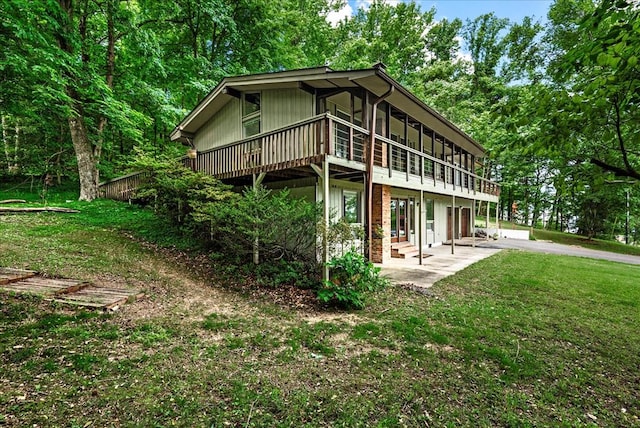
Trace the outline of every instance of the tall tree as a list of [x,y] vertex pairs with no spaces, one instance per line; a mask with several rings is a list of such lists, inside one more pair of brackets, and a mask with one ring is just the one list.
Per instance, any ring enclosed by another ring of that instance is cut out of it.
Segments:
[[473,20],[468,20],[463,28],[462,33],[473,62],[473,74],[476,85],[479,89],[483,90],[483,79],[492,78],[497,75],[497,69],[500,59],[504,56],[506,42],[502,32],[509,26],[509,20],[505,18],[499,18],[493,13],[481,15]]
[[406,78],[424,66],[427,49],[425,36],[432,25],[435,11],[422,12],[416,2],[402,3],[392,5],[380,0],[374,0],[368,9],[359,8],[355,16],[340,23],[338,30],[338,39],[336,55],[331,64],[337,68],[367,68],[378,62],[383,62],[388,68],[388,72],[404,83],[408,82]]

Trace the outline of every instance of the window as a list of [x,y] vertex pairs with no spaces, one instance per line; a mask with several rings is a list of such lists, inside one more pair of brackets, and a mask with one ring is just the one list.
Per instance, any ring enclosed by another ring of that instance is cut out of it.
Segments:
[[359,196],[358,192],[354,191],[343,190],[343,217],[347,223],[360,223],[360,209]]
[[260,93],[245,93],[242,102],[242,111],[243,137],[245,138],[261,133],[260,106]]
[[426,224],[426,230],[429,230],[434,231],[434,200],[430,199],[426,199],[425,202]]

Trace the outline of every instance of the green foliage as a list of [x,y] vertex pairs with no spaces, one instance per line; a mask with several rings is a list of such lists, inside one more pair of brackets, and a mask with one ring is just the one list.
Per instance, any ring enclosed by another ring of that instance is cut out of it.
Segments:
[[230,190],[231,186],[226,185],[211,176],[201,172],[195,172],[175,160],[171,160],[164,157],[154,158],[141,152],[133,166],[144,175],[143,182],[135,194],[135,199],[151,204],[156,212],[174,224],[192,232],[197,232],[194,228],[203,222],[203,213],[216,211],[218,207],[237,199],[237,195]]
[[[344,217],[337,221],[331,221],[326,232],[326,240],[329,253],[333,256],[343,256],[346,252],[358,250],[362,255],[365,236],[364,227],[360,224],[349,223]],[[325,236],[323,232],[323,237]]]
[[372,3],[368,9],[359,8],[352,18],[340,23],[336,33],[337,43],[333,66],[339,68],[367,68],[378,62],[382,62],[387,66],[390,73],[406,83],[412,73],[424,66],[424,54],[427,44],[426,34],[433,23],[435,13],[434,9],[423,13],[416,2],[401,2],[396,5],[391,5],[383,1],[377,0]]
[[330,277],[317,292],[319,300],[326,303],[331,302],[343,307],[361,309],[365,306],[365,302],[366,294],[376,291],[387,285],[388,281],[384,278],[380,276],[380,268],[376,268],[371,262],[367,260],[360,254],[352,250],[339,257],[333,258],[328,264],[330,271]]
[[261,262],[273,263],[279,260],[290,262],[301,262],[310,268],[316,264],[316,229],[320,216],[320,206],[301,199],[291,197],[288,190],[273,192],[261,186],[254,188],[246,188],[241,197],[221,205],[202,205],[195,208],[194,217],[196,221],[210,224],[212,237],[215,237],[216,244],[225,254],[242,262],[247,262],[250,256],[257,250]]

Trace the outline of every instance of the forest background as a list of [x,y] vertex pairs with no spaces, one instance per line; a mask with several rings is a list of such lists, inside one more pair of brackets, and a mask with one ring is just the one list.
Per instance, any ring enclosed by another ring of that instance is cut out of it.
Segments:
[[516,23],[489,13],[467,20],[435,20],[435,9],[423,10],[417,2],[388,3],[377,0],[334,25],[326,17],[344,6],[339,0],[0,0],[0,110],[2,137],[0,180],[15,182],[34,181],[39,187],[72,179],[80,184],[80,200],[96,199],[98,182],[125,173],[137,153],[181,156],[185,149],[168,141],[168,134],[184,115],[225,76],[327,65],[335,69],[366,68],[383,61],[388,73],[486,147],[485,172],[502,185],[500,217],[529,225],[576,231],[586,235],[612,238],[625,233],[625,221],[629,214],[631,241],[640,241],[640,65],[640,4],[634,0],[557,0],[550,6],[545,26],[529,16]]

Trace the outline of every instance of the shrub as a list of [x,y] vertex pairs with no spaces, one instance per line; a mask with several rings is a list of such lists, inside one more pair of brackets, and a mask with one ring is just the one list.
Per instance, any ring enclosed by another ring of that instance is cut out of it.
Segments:
[[228,203],[238,198],[238,195],[231,191],[231,186],[226,185],[213,177],[202,172],[196,172],[184,166],[177,160],[161,158],[156,159],[144,154],[140,154],[134,163],[134,167],[145,174],[144,181],[136,192],[135,197],[138,201],[152,205],[157,214],[168,220],[173,224],[182,227],[188,234],[195,235],[206,233],[207,227],[195,216],[199,211],[216,210],[218,206]]
[[292,198],[287,190],[273,192],[262,187],[245,189],[241,198],[210,210],[197,210],[195,214],[200,221],[210,221],[212,226],[212,236],[216,237],[217,245],[226,253],[248,261],[255,250],[259,253],[260,262],[274,263],[281,260],[289,262],[299,262],[309,265],[317,265],[316,256],[316,226],[319,219],[320,211],[318,206],[300,199]]
[[[337,221],[331,221],[327,228],[326,238],[329,254],[333,257],[338,257],[342,256],[349,251],[357,251],[363,254],[364,234],[364,226],[347,222],[343,217]],[[322,224],[319,231],[322,231],[323,224]],[[332,217],[336,214],[332,213]]]
[[333,258],[328,264],[330,271],[330,277],[317,292],[319,300],[326,303],[334,303],[343,307],[360,309],[364,307],[366,293],[373,292],[378,290],[387,285],[388,281],[379,275],[380,269],[373,266],[373,264],[354,250],[346,252],[343,256]]

